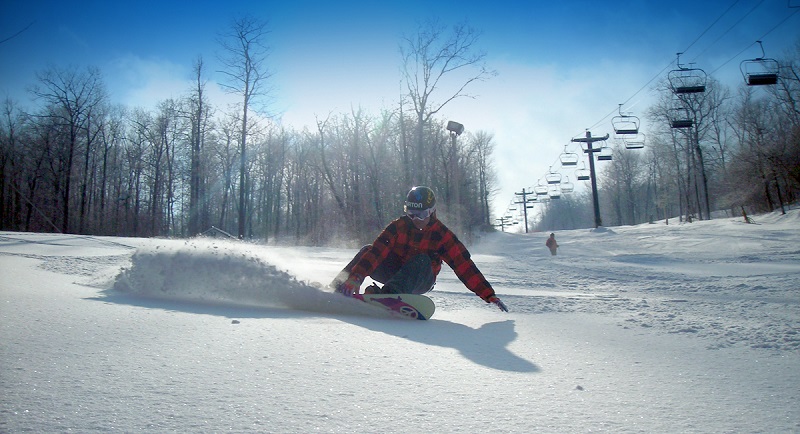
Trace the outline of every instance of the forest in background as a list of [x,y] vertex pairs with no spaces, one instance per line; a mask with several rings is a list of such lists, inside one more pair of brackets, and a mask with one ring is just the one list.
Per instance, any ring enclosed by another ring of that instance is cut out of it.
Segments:
[[[496,74],[484,66],[485,54],[473,48],[479,32],[461,23],[448,28],[435,21],[426,22],[415,34],[400,41],[406,92],[395,109],[375,114],[358,109],[317,119],[316,129],[295,130],[265,116],[262,101],[268,98],[267,30],[265,22],[248,16],[233,21],[222,37],[224,76],[221,85],[242,101],[222,108],[208,102],[206,68],[201,57],[194,65],[194,84],[180,99],[166,99],[153,109],[133,108],[111,104],[98,68],[53,67],[38,74],[30,89],[39,105],[24,109],[6,98],[0,130],[2,144],[0,221],[4,230],[38,231],[127,236],[193,236],[213,228],[246,239],[293,238],[296,243],[322,244],[335,240],[365,240],[401,213],[407,189],[415,185],[429,185],[437,191],[439,215],[448,216],[448,225],[465,234],[467,228],[490,224],[490,198],[495,176],[491,165],[492,135],[482,132],[462,136],[435,115],[449,101],[465,96],[468,85]],[[441,90],[448,79],[452,93]]]
[[[475,49],[480,33],[464,24],[445,27],[432,20],[400,41],[404,91],[395,108],[372,114],[359,109],[318,118],[315,129],[297,130],[270,119],[262,110],[270,76],[265,24],[253,17],[234,20],[221,39],[225,66],[222,83],[241,103],[223,107],[211,105],[207,96],[208,73],[201,57],[194,65],[195,81],[182,98],[163,100],[155,108],[132,108],[110,103],[100,70],[93,67],[52,67],[39,73],[30,88],[37,106],[25,108],[6,98],[0,122],[0,227],[5,230],[132,236],[189,237],[215,228],[243,239],[288,240],[300,244],[319,245],[344,240],[355,245],[371,240],[386,223],[399,215],[406,192],[412,185],[430,185],[437,193],[438,215],[462,237],[477,229],[491,230],[504,216],[491,215],[496,180],[492,157],[496,144],[491,132],[464,132],[436,114],[451,100],[466,96],[472,82],[490,79],[497,73],[486,66],[486,54]],[[710,78],[704,84],[704,92],[677,95],[667,79],[651,90],[660,96],[659,102],[642,113],[651,125],[641,149],[629,149],[630,139],[611,137],[606,148],[614,158],[597,162],[599,195],[604,225],[633,224],[678,216],[682,220],[708,219],[716,209],[768,211],[796,201],[800,182],[800,40],[794,52],[779,60],[780,72],[775,85],[727,87]],[[529,222],[535,231],[593,227],[592,200],[586,189],[564,190],[536,196],[537,211]],[[675,128],[676,113],[692,125]],[[506,213],[518,221],[520,211],[509,208]],[[571,166],[558,169],[572,176]]]

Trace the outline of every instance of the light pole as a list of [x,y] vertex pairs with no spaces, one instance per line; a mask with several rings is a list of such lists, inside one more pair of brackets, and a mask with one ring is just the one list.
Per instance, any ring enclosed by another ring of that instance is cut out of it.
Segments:
[[451,197],[452,201],[451,205],[453,214],[456,216],[456,228],[460,222],[460,208],[459,210],[460,201],[459,186],[460,182],[458,174],[459,170],[458,169],[457,158],[458,156],[456,144],[456,138],[463,133],[464,127],[462,124],[454,121],[448,121],[446,128],[450,132],[451,142],[450,163],[452,184]]

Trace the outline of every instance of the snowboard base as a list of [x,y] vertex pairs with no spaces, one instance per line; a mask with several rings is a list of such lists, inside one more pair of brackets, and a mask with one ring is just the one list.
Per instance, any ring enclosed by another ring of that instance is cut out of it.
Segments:
[[435,310],[435,305],[431,299],[426,296],[417,294],[355,294],[352,298],[358,299],[371,305],[385,309],[394,315],[405,317],[410,319],[427,320],[432,316]]

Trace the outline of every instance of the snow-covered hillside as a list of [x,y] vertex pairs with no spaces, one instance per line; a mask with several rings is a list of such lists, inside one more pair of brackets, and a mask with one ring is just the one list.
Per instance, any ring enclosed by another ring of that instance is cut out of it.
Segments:
[[488,234],[470,246],[474,259],[511,311],[505,314],[471,294],[446,267],[431,295],[438,309],[431,321],[387,320],[357,302],[319,289],[350,259],[355,249],[266,246],[210,239],[186,240],[142,239],[0,232],[0,432],[405,432],[800,432],[800,209],[785,214],[755,216],[756,224],[745,224],[741,218],[557,232],[559,255],[552,257],[543,244],[548,234]]

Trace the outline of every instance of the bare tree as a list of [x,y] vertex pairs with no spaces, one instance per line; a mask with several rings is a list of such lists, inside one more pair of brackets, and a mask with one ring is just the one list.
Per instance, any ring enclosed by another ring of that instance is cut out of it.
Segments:
[[476,163],[478,175],[478,190],[481,214],[481,224],[491,225],[490,204],[490,200],[496,180],[496,175],[491,158],[495,145],[493,141],[493,134],[485,131],[478,131],[473,136],[470,144],[476,157]]
[[223,53],[220,59],[225,69],[221,72],[226,78],[222,86],[228,91],[242,96],[241,119],[240,158],[240,175],[238,237],[244,239],[247,213],[246,164],[247,159],[246,155],[248,128],[248,112],[257,97],[266,95],[265,81],[271,76],[266,66],[265,61],[269,51],[265,39],[268,34],[267,23],[249,16],[233,20],[227,33],[222,34],[219,40]]
[[[100,233],[104,234],[108,233],[109,222],[106,213],[108,204],[109,186],[110,178],[119,177],[120,167],[116,165],[116,156],[119,152],[120,145],[123,140],[125,125],[124,117],[127,115],[123,106],[113,106],[109,108],[109,113],[106,120],[101,127],[99,140],[101,148],[100,155],[99,191],[97,193],[100,202],[96,210],[97,227]],[[114,206],[120,201],[114,200]],[[118,199],[120,194],[113,196]]]
[[[456,24],[449,30],[437,20],[431,20],[421,25],[415,35],[403,38],[400,49],[403,63],[402,72],[409,98],[411,99],[416,117],[414,152],[412,157],[415,164],[405,160],[404,165],[411,166],[406,171],[412,178],[413,183],[424,183],[422,165],[425,160],[424,127],[429,124],[431,118],[450,102],[460,97],[473,97],[466,93],[466,88],[474,82],[484,80],[496,75],[495,71],[488,69],[485,63],[486,54],[477,47],[480,33],[464,23]],[[459,80],[457,84],[446,87],[446,79],[452,77]],[[436,101],[432,99],[438,90],[443,96]]]
[[72,68],[51,68],[37,75],[39,83],[31,89],[35,96],[45,101],[52,109],[46,109],[41,116],[53,118],[63,129],[65,133],[65,142],[63,146],[65,161],[63,185],[61,193],[62,203],[62,232],[70,232],[70,200],[72,193],[73,171],[75,167],[78,149],[81,144],[89,147],[92,143],[82,143],[82,132],[89,131],[90,127],[90,113],[100,104],[104,102],[106,96],[99,69],[90,67],[83,71]]
[[205,140],[210,109],[205,94],[204,63],[200,56],[194,66],[195,80],[191,95],[188,99],[189,109],[189,121],[191,126],[190,137],[191,150],[190,155],[190,195],[189,200],[188,231],[190,237],[198,234],[207,222],[205,218],[207,211],[203,205],[206,201],[204,167],[202,159],[203,151],[203,145]]
[[24,119],[20,111],[12,100],[7,97],[3,100],[2,115],[0,119],[0,228],[7,229],[17,229],[13,223],[19,219],[19,213],[15,212],[21,197],[12,174],[15,166],[21,166],[20,161],[23,156],[19,149],[20,143],[19,134],[24,124]]

